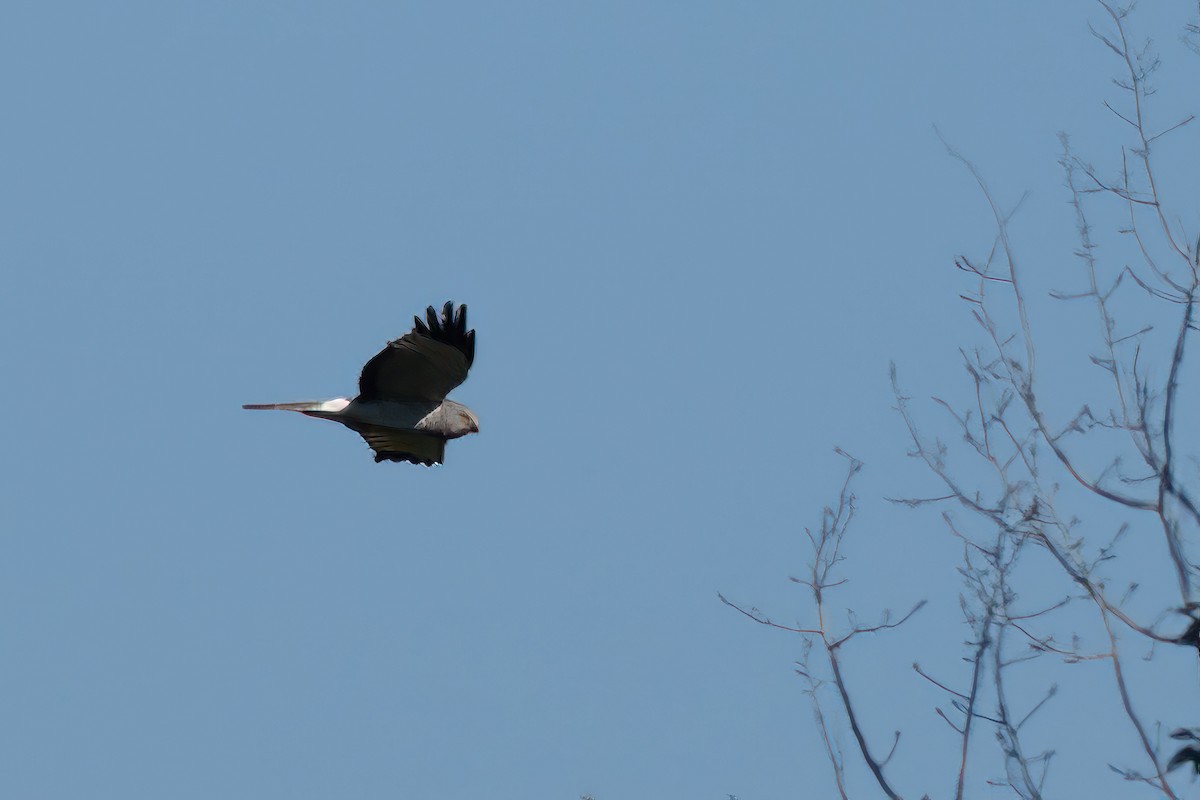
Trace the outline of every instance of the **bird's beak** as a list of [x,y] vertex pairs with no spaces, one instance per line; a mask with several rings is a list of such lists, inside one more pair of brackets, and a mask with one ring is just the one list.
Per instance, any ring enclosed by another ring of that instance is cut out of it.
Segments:
[[470,431],[474,433],[479,433],[479,424],[476,418],[472,417]]

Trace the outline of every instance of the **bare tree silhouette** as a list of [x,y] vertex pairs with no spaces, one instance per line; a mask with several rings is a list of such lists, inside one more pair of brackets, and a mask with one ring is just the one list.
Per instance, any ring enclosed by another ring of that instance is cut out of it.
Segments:
[[[1181,391],[1200,285],[1200,242],[1167,201],[1156,149],[1164,137],[1190,135],[1191,114],[1156,127],[1149,112],[1158,60],[1149,42],[1139,44],[1130,31],[1130,9],[1101,1],[1104,25],[1090,29],[1097,42],[1114,55],[1120,102],[1105,103],[1121,136],[1112,168],[1095,168],[1061,135],[1061,165],[1077,233],[1076,264],[1067,274],[1073,289],[1051,293],[1054,302],[1089,305],[1098,333],[1092,350],[1082,354],[1105,378],[1077,404],[1039,363],[1040,344],[1029,275],[1009,229],[1020,202],[1006,208],[995,196],[977,167],[946,141],[947,152],[971,173],[995,223],[995,239],[978,255],[957,257],[953,264],[969,286],[960,294],[979,330],[977,341],[960,349],[969,401],[932,398],[939,421],[923,422],[924,409],[903,390],[897,366],[890,371],[896,408],[912,444],[911,454],[938,485],[933,497],[892,499],[897,506],[938,509],[948,532],[962,545],[962,615],[971,634],[966,644],[967,676],[941,678],[957,669],[912,665],[916,674],[945,694],[946,704],[935,711],[962,739],[955,767],[955,798],[971,796],[968,756],[983,745],[979,729],[991,729],[1004,779],[988,783],[1007,786],[1019,798],[1042,798],[1056,750],[1028,746],[1025,736],[1041,710],[1056,698],[1055,665],[1097,662],[1111,671],[1115,693],[1089,700],[1118,706],[1135,747],[1121,764],[1099,762],[1127,781],[1142,783],[1168,799],[1178,797],[1166,773],[1189,762],[1200,774],[1200,731],[1180,727],[1163,743],[1162,722],[1138,710],[1129,661],[1183,648],[1200,650],[1200,604],[1196,596],[1198,569],[1190,556],[1200,525],[1200,467],[1181,452]],[[885,797],[902,796],[886,772],[902,736],[895,732],[886,756],[873,750],[840,662],[843,646],[865,634],[891,632],[922,608],[923,600],[902,617],[835,633],[827,609],[827,594],[845,582],[843,552],[856,508],[852,485],[863,464],[840,450],[849,467],[836,501],[823,511],[820,528],[806,531],[813,558],[803,579],[814,599],[812,627],[789,627],[722,596],[720,600],[760,624],[805,637],[800,666],[840,794],[844,798],[846,760],[830,733],[826,686],[831,684],[862,761]],[[1140,546],[1162,545],[1148,613],[1120,546],[1135,537]],[[1022,599],[1032,574],[1045,575],[1048,562],[1061,582],[1056,597],[1032,608]],[[1037,660],[1046,679],[1036,696],[1012,687],[1013,668]],[[1192,23],[1183,31],[1187,44],[1200,55],[1200,25]]]

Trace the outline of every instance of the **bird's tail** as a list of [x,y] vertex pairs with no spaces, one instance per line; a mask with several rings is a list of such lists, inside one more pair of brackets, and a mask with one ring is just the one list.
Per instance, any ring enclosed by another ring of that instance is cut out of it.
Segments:
[[337,412],[343,410],[350,402],[345,398],[336,398],[331,400],[266,404],[244,404],[241,408],[249,410],[285,410],[301,412]]

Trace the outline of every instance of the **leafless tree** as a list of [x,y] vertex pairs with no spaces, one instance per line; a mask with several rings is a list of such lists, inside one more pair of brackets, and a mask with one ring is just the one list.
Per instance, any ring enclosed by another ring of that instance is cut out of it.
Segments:
[[[913,669],[947,698],[936,712],[961,740],[954,766],[955,798],[969,797],[980,781],[1008,787],[1019,798],[1045,797],[1055,749],[1030,747],[1027,734],[1059,692],[1053,676],[1067,665],[1093,664],[1112,673],[1112,696],[1092,699],[1119,708],[1132,748],[1120,763],[1100,761],[1099,766],[1170,799],[1179,796],[1167,772],[1190,762],[1200,773],[1200,729],[1177,728],[1165,742],[1161,731],[1181,721],[1157,718],[1142,711],[1130,664],[1185,655],[1194,659],[1200,646],[1199,571],[1192,558],[1200,525],[1200,464],[1182,453],[1190,414],[1181,414],[1182,376],[1189,363],[1200,270],[1196,233],[1166,201],[1164,175],[1155,157],[1163,138],[1192,136],[1192,115],[1158,124],[1151,113],[1156,55],[1130,32],[1130,9],[1099,1],[1103,21],[1091,33],[1114,57],[1119,101],[1105,103],[1121,141],[1110,166],[1094,167],[1061,136],[1063,173],[1078,239],[1074,266],[1063,274],[1069,288],[1051,293],[1052,301],[1089,307],[1097,335],[1084,358],[1104,379],[1080,398],[1039,369],[1038,304],[1010,225],[1019,205],[1004,207],[973,163],[947,143],[947,151],[971,173],[994,219],[995,238],[981,254],[956,258],[957,274],[969,282],[961,296],[978,328],[976,342],[960,349],[966,382],[965,400],[936,397],[928,408],[905,394],[895,365],[891,375],[897,411],[912,443],[911,453],[937,486],[930,497],[895,499],[899,506],[937,509],[947,531],[963,549],[961,611],[968,630],[964,673],[958,665]],[[806,530],[813,560],[802,579],[814,598],[812,627],[784,626],[758,610],[720,599],[758,623],[805,637],[799,671],[812,699],[817,725],[842,798],[847,758],[830,732],[828,697],[834,696],[862,760],[885,797],[901,797],[887,770],[901,737],[895,732],[887,756],[874,750],[841,665],[844,646],[866,634],[890,633],[923,607],[921,601],[902,617],[838,632],[827,611],[827,595],[846,581],[839,566],[856,507],[851,484],[863,463],[839,451],[850,465],[836,502],[824,510],[819,530]],[[1121,548],[1131,542],[1160,553],[1147,581],[1139,579]],[[989,779],[970,769],[987,745],[982,730],[990,730],[1003,777]],[[1056,575],[1058,594],[1031,608],[1023,597],[1047,594],[1026,591],[1033,576]],[[1045,682],[1031,695],[1027,679],[1014,688],[1013,669],[1035,661]],[[1190,24],[1183,39],[1200,54],[1200,25]],[[1093,226],[1093,218],[1118,222]]]

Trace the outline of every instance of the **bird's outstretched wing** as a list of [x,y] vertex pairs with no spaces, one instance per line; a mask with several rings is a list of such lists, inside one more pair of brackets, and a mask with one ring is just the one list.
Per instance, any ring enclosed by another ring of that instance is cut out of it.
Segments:
[[415,326],[412,331],[391,342],[364,366],[360,379],[360,398],[367,400],[413,400],[442,401],[450,391],[464,381],[473,362],[475,347],[474,331],[466,328],[466,305],[460,305],[456,311],[452,302],[446,302],[440,318],[432,306],[427,309],[425,322],[414,316]]
[[407,462],[426,465],[441,464],[444,460],[445,440],[439,436],[412,430],[404,430],[342,419],[342,423],[359,434],[375,452],[375,461]]

